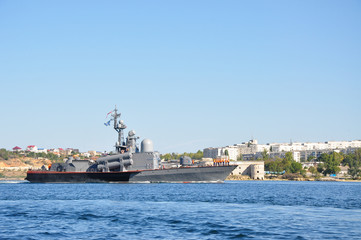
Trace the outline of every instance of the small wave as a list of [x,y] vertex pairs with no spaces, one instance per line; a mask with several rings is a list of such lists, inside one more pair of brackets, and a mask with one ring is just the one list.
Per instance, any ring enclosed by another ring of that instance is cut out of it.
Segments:
[[92,214],[86,213],[88,214],[81,214],[78,218],[78,220],[91,220],[95,218],[99,218],[99,216]]
[[29,183],[28,181],[24,180],[0,180],[0,184],[18,184],[25,183]]
[[67,234],[65,234],[60,232],[44,231],[45,232],[40,232],[39,235],[42,235],[48,237],[67,237]]

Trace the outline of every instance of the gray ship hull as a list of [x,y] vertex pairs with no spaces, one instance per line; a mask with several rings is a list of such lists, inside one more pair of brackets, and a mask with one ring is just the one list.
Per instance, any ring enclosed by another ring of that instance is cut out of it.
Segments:
[[105,183],[109,182],[130,183],[151,183],[172,182],[176,183],[193,182],[223,182],[229,174],[236,168],[236,165],[231,165],[229,166],[220,166],[198,167],[187,167],[166,169],[146,170],[137,171],[117,172],[63,172],[41,171],[28,171],[26,179],[27,180],[33,183]]
[[150,170],[142,171],[138,173],[130,176],[129,182],[220,182],[224,181],[227,177],[236,167],[232,165],[230,166],[204,167],[190,167],[178,168],[159,170]]

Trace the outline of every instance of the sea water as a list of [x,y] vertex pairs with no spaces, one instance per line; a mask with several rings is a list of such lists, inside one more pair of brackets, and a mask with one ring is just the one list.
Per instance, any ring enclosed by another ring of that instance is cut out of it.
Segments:
[[24,182],[9,182],[3,181],[0,185],[0,239],[169,239],[361,239],[361,183],[337,182],[302,182],[280,181],[228,181],[218,184],[47,184],[32,184]]

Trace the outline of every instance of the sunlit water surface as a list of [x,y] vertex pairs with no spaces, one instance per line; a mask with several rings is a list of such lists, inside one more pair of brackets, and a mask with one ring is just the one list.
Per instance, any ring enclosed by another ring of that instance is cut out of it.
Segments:
[[361,239],[361,183],[319,182],[284,182],[262,181],[227,181],[223,184],[32,184],[24,182],[10,182],[2,181],[0,185],[0,239],[147,239]]

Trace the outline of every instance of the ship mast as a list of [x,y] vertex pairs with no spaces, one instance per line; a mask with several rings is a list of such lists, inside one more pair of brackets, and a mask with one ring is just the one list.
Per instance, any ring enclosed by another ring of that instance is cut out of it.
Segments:
[[116,152],[121,153],[126,151],[126,144],[124,138],[124,130],[127,126],[124,124],[122,120],[119,120],[118,122],[118,118],[120,118],[121,114],[119,113],[118,115],[116,105],[112,115],[114,120],[114,128],[118,133],[118,140],[115,145],[116,151]]

